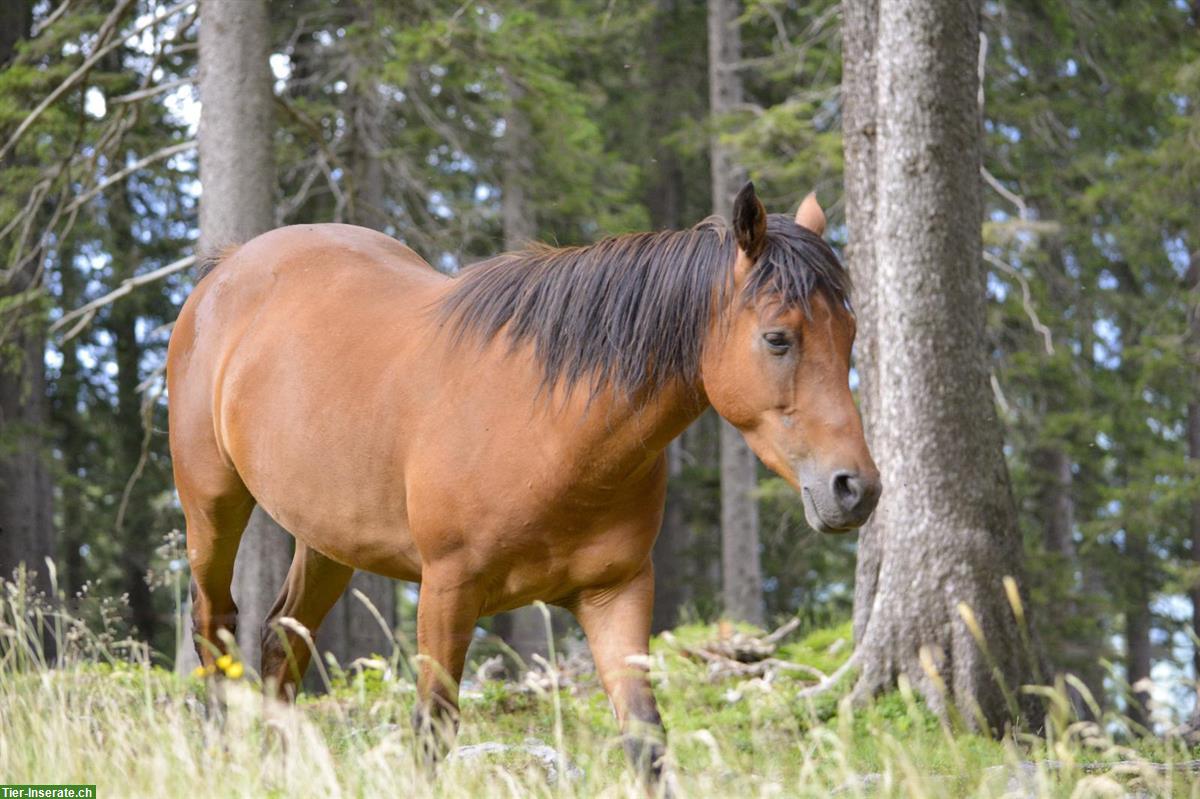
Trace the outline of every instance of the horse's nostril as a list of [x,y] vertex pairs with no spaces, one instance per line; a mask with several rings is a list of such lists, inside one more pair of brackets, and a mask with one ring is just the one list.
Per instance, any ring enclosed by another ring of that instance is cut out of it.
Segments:
[[855,510],[859,505],[864,495],[864,487],[862,479],[855,473],[842,471],[835,474],[832,480],[832,489],[836,501],[842,509],[849,512]]

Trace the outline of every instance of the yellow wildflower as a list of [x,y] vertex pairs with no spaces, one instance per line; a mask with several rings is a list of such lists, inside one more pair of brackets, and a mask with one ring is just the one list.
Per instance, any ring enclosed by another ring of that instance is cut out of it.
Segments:
[[231,679],[238,679],[244,674],[244,668],[242,663],[238,662],[234,662],[225,670],[227,676]]
[[234,662],[232,656],[228,654],[224,654],[216,660],[216,665],[223,671],[227,671]]

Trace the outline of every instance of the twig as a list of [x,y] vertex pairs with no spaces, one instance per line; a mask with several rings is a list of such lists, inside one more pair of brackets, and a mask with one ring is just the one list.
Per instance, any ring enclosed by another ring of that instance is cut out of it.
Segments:
[[854,666],[858,657],[857,649],[842,665],[825,679],[813,686],[798,691],[796,697],[802,699],[815,697],[833,688]]
[[174,80],[140,89],[108,99],[110,104],[120,104],[132,102],[148,98],[184,86],[190,85],[194,82],[192,78],[179,78]]
[[97,310],[130,293],[134,288],[160,279],[189,267],[195,263],[196,255],[190,255],[150,272],[124,280],[117,288],[105,295],[84,305],[64,315],[50,326],[50,332],[55,332],[76,319],[81,320],[63,336],[63,342],[68,341],[76,335],[91,321]]
[[63,211],[68,213],[78,208],[113,184],[123,179],[129,175],[155,162],[169,158],[174,155],[195,148],[198,142],[193,139],[164,148],[140,159],[108,177],[74,200]]
[[35,38],[40,35],[63,15],[70,5],[71,0],[64,0],[46,19],[35,26],[31,33],[31,37]]
[[1017,269],[985,250],[983,254],[984,260],[1017,280],[1021,287],[1023,307],[1034,328],[1043,338],[1046,355],[1054,355],[1054,350],[1051,329],[1041,322],[1033,306],[1030,288],[1026,279]]
[[[0,160],[12,149],[23,134],[48,108],[85,76],[96,63],[106,54],[122,44],[124,40],[159,22],[163,18],[155,18],[137,28],[126,36],[105,43],[103,39],[98,40],[98,44],[103,41],[84,62],[50,93],[23,120],[0,150]],[[112,20],[119,19],[132,4],[133,0],[120,0],[101,28],[108,28]],[[187,5],[185,1],[180,7]]]
[[1023,220],[1028,218],[1029,212],[1028,206],[1023,198],[1005,187],[985,166],[981,165],[980,172],[986,183],[1005,199],[1017,207],[1019,217]]

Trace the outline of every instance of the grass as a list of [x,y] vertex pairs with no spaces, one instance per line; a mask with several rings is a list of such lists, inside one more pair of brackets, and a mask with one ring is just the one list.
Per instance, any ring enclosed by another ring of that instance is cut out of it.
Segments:
[[[504,682],[465,686],[459,746],[495,741],[511,748],[472,759],[450,759],[431,783],[416,766],[409,722],[415,693],[398,649],[385,670],[369,670],[354,679],[336,679],[330,694],[304,698],[294,707],[264,701],[250,678],[222,682],[223,711],[210,711],[209,682],[152,667],[138,649],[102,640],[73,619],[45,617],[60,638],[60,666],[47,667],[31,617],[38,616],[10,592],[0,600],[0,783],[96,783],[100,797],[242,796],[289,797],[644,796],[627,769],[607,701],[591,678],[554,692],[526,693]],[[855,709],[835,691],[810,699],[799,694],[811,681],[783,674],[771,681],[710,681],[705,670],[660,639],[653,646],[653,676],[668,730],[670,767],[680,796],[1037,797],[1123,796],[1134,790],[1151,796],[1200,797],[1200,783],[1187,773],[1159,773],[1152,763],[1177,763],[1198,756],[1179,743],[1153,739],[1122,745],[1104,730],[1118,728],[1119,718],[1089,726],[1057,713],[1046,737],[1021,736],[998,741],[946,727],[910,693],[899,691]],[[848,626],[813,631],[782,647],[781,656],[829,672],[850,654]],[[532,739],[560,752],[583,773],[548,784],[546,763],[521,747]],[[674,631],[677,642],[696,643],[714,635],[712,627],[690,626]],[[1010,792],[1010,780],[1025,767],[1024,791]],[[1119,773],[1103,765],[1125,761]]]

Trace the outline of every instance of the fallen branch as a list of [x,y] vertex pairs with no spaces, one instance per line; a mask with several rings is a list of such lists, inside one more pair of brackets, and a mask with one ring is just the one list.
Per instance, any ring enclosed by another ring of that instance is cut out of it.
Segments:
[[856,650],[839,668],[815,685],[808,687],[797,692],[796,697],[802,699],[807,699],[815,697],[833,688],[854,666],[858,658],[858,653]]

